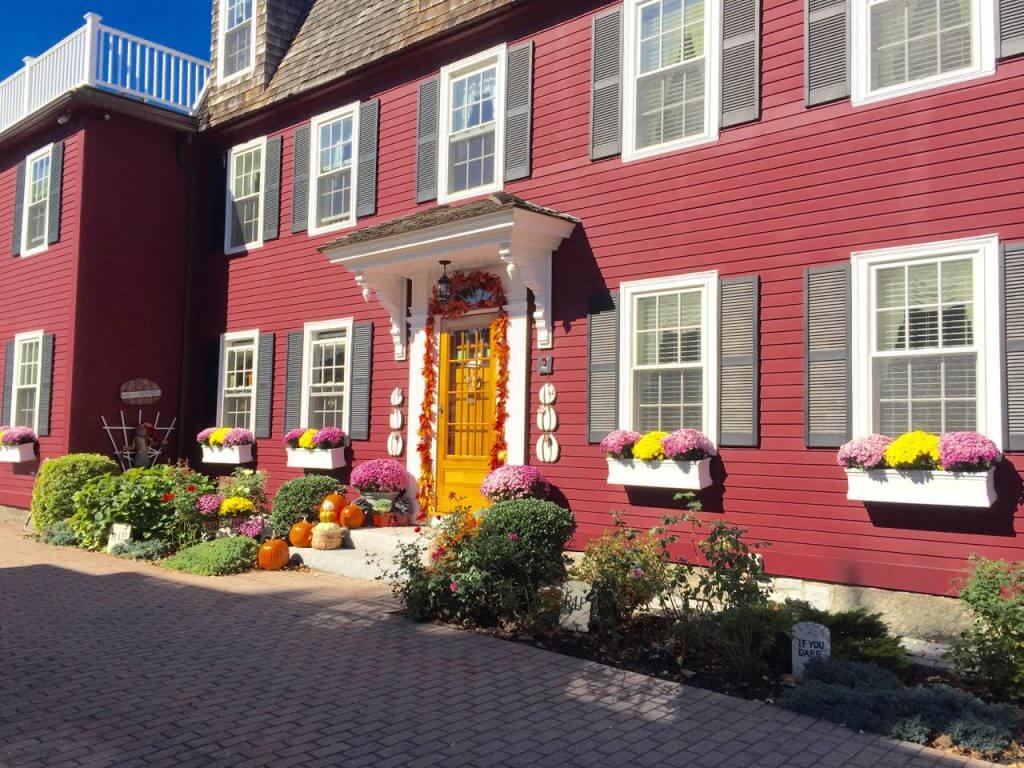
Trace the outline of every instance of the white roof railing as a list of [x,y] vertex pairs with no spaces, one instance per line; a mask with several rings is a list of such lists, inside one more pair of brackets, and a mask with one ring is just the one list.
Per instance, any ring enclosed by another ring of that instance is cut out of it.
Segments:
[[84,85],[112,92],[184,114],[193,115],[202,101],[210,75],[211,63],[103,25],[100,16],[88,12],[83,26],[39,56],[24,58],[24,67],[0,83],[0,133],[66,93]]

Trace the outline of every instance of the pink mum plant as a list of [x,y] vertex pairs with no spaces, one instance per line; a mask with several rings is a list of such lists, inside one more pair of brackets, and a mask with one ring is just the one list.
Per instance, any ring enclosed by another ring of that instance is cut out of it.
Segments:
[[247,445],[251,445],[255,443],[255,439],[253,434],[250,430],[239,428],[233,428],[224,438],[224,445],[232,447]]
[[197,501],[197,510],[201,516],[214,517],[219,516],[219,510],[221,505],[224,500],[223,496],[219,494],[203,494]]
[[671,433],[662,440],[662,447],[667,459],[679,461],[697,461],[715,456],[718,452],[711,441],[699,430],[684,428]]
[[949,432],[941,435],[939,442],[939,452],[942,468],[947,471],[958,472],[984,472],[1001,460],[1002,455],[994,442],[977,432],[968,431],[966,432]]
[[38,442],[38,438],[35,432],[29,428],[25,427],[12,427],[3,429],[0,435],[0,444],[5,445],[19,445]]
[[208,445],[210,437],[219,429],[215,427],[208,427],[199,432],[196,436],[196,442],[203,445]]
[[837,455],[837,464],[845,468],[868,469],[876,469],[885,466],[885,450],[893,441],[888,436],[877,434],[872,434],[865,437],[852,440],[841,446]]
[[494,470],[486,476],[481,486],[481,494],[490,501],[495,502],[528,498],[546,498],[550,491],[550,486],[539,470],[535,467],[522,465],[505,465]]
[[320,449],[334,449],[344,447],[347,437],[345,432],[336,427],[324,427],[318,431],[313,438],[313,442],[316,447]]
[[632,451],[633,447],[641,438],[640,433],[629,430],[616,430],[606,435],[600,444],[600,448],[608,457],[612,458],[623,459],[632,458]]
[[351,485],[362,493],[385,493],[404,492],[408,484],[408,474],[404,466],[393,458],[367,460],[355,467],[351,475]]
[[293,448],[298,448],[299,439],[302,437],[306,430],[302,428],[296,428],[287,432],[282,440],[290,447]]

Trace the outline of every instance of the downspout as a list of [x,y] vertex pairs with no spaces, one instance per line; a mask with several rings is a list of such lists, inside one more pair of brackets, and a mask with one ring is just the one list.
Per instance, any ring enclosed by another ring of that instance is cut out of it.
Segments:
[[199,211],[199,177],[194,165],[195,155],[194,134],[189,133],[184,142],[178,143],[177,164],[188,178],[188,204],[186,220],[185,270],[180,358],[180,374],[177,410],[178,426],[178,454],[180,458],[184,452],[184,446],[188,444],[185,435],[191,434],[188,428],[190,376],[194,346],[191,342],[193,333],[193,300],[198,248],[197,240]]

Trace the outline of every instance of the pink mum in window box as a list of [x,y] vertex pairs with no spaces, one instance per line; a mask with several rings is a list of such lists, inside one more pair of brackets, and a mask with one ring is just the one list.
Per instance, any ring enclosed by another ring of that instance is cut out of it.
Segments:
[[198,444],[208,445],[211,436],[219,429],[215,427],[209,427],[200,431],[196,436],[196,440]]
[[698,430],[692,429],[679,429],[662,439],[662,447],[667,460],[684,461],[697,461],[712,457],[717,454],[716,448],[706,436]]
[[885,467],[885,450],[894,441],[886,435],[872,434],[865,437],[852,440],[841,446],[837,455],[837,464],[847,469],[873,469]]
[[231,447],[246,445],[251,445],[255,443],[255,439],[253,434],[250,430],[238,428],[233,428],[224,438],[224,445]]
[[298,444],[300,439],[304,434],[306,430],[300,427],[291,430],[286,433],[283,439],[288,446],[292,448],[299,448]]
[[992,440],[976,432],[949,432],[941,435],[939,442],[939,452],[942,468],[947,471],[956,472],[984,472],[1001,460],[1002,454]]
[[351,485],[362,493],[382,493],[405,492],[408,482],[408,475],[404,465],[393,459],[377,459],[362,462],[351,473]]
[[600,448],[608,457],[621,459],[632,458],[632,451],[633,447],[641,438],[640,433],[628,430],[617,430],[607,434],[600,444]]
[[486,476],[481,486],[481,494],[490,501],[495,502],[528,498],[546,498],[550,491],[550,486],[539,470],[535,467],[522,465],[505,465],[494,470]]
[[0,434],[0,444],[5,445],[20,445],[38,442],[38,437],[34,431],[26,427],[12,427],[4,428]]
[[313,438],[313,442],[316,448],[326,450],[340,448],[344,447],[347,437],[346,433],[337,427],[324,427],[317,432]]

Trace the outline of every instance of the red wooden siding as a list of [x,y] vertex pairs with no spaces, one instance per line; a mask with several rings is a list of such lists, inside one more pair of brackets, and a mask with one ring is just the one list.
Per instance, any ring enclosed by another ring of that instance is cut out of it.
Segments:
[[432,47],[375,73],[318,101],[272,112],[235,135],[216,138],[226,144],[284,132],[280,239],[250,254],[228,259],[212,254],[203,277],[206,342],[223,330],[257,329],[277,332],[273,439],[260,443],[260,466],[271,471],[275,483],[298,473],[285,469],[281,433],[284,396],[284,334],[306,322],[350,315],[376,322],[371,440],[354,446],[356,461],[384,455],[390,389],[407,386],[408,365],[394,362],[385,315],[376,304],[365,305],[347,271],[329,265],[314,249],[337,236],[290,235],[292,128],[302,120],[355,99],[381,98],[378,216],[360,221],[361,226],[413,211],[417,81],[442,65],[494,44],[532,38],[536,44],[533,129],[533,177],[505,187],[528,200],[578,216],[584,224],[554,258],[555,374],[532,379],[531,414],[536,406],[536,390],[547,380],[557,385],[562,458],[544,470],[567,498],[580,523],[576,547],[606,527],[612,509],[629,509],[636,524],[651,524],[670,506],[670,494],[654,499],[606,485],[603,456],[585,440],[587,294],[625,280],[714,269],[724,276],[757,273],[762,277],[761,358],[761,447],[722,450],[725,479],[707,495],[704,519],[726,519],[773,543],[764,558],[772,574],[945,594],[970,553],[1021,559],[1024,521],[1016,508],[987,513],[929,510],[875,513],[845,499],[845,480],[831,450],[806,450],[803,445],[803,269],[811,265],[847,260],[853,250],[998,232],[1003,240],[1024,239],[1024,138],[1018,129],[1023,115],[1024,60],[1002,62],[995,76],[853,110],[848,101],[807,110],[803,104],[803,3],[799,0],[765,0],[763,17],[762,120],[726,130],[715,143],[625,165],[618,157],[594,163],[588,159],[591,4],[587,12],[562,11],[558,22],[525,13],[500,30],[491,26],[445,46]]

